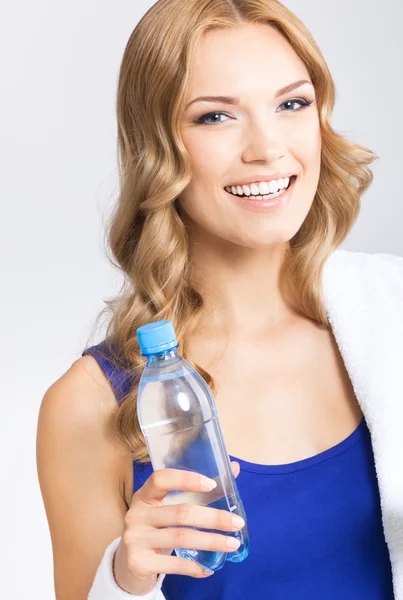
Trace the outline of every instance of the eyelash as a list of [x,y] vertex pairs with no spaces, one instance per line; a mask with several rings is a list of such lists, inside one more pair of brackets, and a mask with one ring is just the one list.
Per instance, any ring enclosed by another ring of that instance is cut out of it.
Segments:
[[[293,99],[285,101],[281,106],[285,104],[292,103],[297,103],[301,104],[300,108],[290,111],[285,111],[294,113],[298,112],[312,105],[314,101],[308,101],[302,98],[297,99]],[[196,124],[207,125],[213,125],[220,124],[220,122],[212,123],[205,123],[205,119],[214,115],[224,115],[229,116],[226,112],[215,111],[203,115],[193,122]]]

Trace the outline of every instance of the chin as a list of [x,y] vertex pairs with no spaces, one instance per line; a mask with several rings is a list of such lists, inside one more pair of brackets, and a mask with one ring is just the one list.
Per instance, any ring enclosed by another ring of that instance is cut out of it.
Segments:
[[288,245],[294,234],[278,231],[273,231],[257,234],[257,232],[240,232],[236,235],[226,237],[225,240],[240,247],[255,250],[264,249],[276,246],[283,246]]

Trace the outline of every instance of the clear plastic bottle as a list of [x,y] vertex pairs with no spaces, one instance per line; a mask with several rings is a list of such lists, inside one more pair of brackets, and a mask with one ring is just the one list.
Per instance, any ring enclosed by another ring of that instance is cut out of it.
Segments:
[[[206,382],[193,367],[176,352],[178,345],[171,320],[152,322],[136,330],[142,355],[147,357],[147,363],[139,382],[138,399],[138,416],[141,429],[145,438],[153,469],[172,468],[197,472],[217,481],[217,487],[210,492],[197,493],[170,491],[165,498],[163,504],[192,503],[227,510],[242,517],[246,525],[240,530],[233,533],[224,532],[239,539],[242,545],[233,552],[217,552],[192,549],[175,549],[175,555],[197,561],[205,568],[216,571],[222,568],[226,561],[238,563],[246,559],[249,553],[249,543],[246,516],[224,443],[213,396]],[[201,531],[216,531],[206,529]]]

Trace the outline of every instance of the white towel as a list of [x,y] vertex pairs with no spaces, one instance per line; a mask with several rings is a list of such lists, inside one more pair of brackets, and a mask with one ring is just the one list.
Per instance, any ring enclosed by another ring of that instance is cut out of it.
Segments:
[[338,250],[331,255],[324,267],[323,282],[324,299],[329,320],[357,398],[370,430],[379,489],[384,532],[391,559],[395,600],[403,600],[403,471],[402,467],[403,455],[403,258],[390,254],[378,254],[360,253]]

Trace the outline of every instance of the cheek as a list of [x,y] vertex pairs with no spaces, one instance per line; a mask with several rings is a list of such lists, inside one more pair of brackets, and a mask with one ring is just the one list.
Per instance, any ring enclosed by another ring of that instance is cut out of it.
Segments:
[[216,126],[212,125],[208,131],[206,125],[204,130],[193,131],[193,135],[189,135],[183,140],[191,161],[193,177],[194,180],[201,179],[205,180],[212,179],[217,180],[217,175],[220,180],[230,167],[233,150],[234,149],[233,140],[230,135],[226,135],[221,132],[212,130]]
[[312,187],[317,188],[319,181],[321,169],[322,139],[320,129],[318,128],[317,134],[312,140],[311,144],[307,149],[306,160],[310,174],[309,180],[312,180]]
[[[212,191],[219,186],[224,174],[230,169],[231,159],[228,141],[222,134],[214,136],[214,132],[198,132],[197,135],[184,137],[184,143],[190,158],[192,173],[192,178],[186,189],[182,192],[177,202],[187,214],[197,221],[203,221],[209,218],[212,211]],[[205,202],[207,197],[210,203]]]
[[321,153],[322,147],[322,140],[321,133],[319,125],[312,133],[310,137],[310,143],[306,145],[306,158],[311,164],[315,164],[320,166]]
[[314,117],[309,119],[294,129],[293,136],[293,145],[297,153],[300,158],[300,162],[307,167],[312,167],[319,162],[320,162],[322,142],[320,125],[317,113]]

